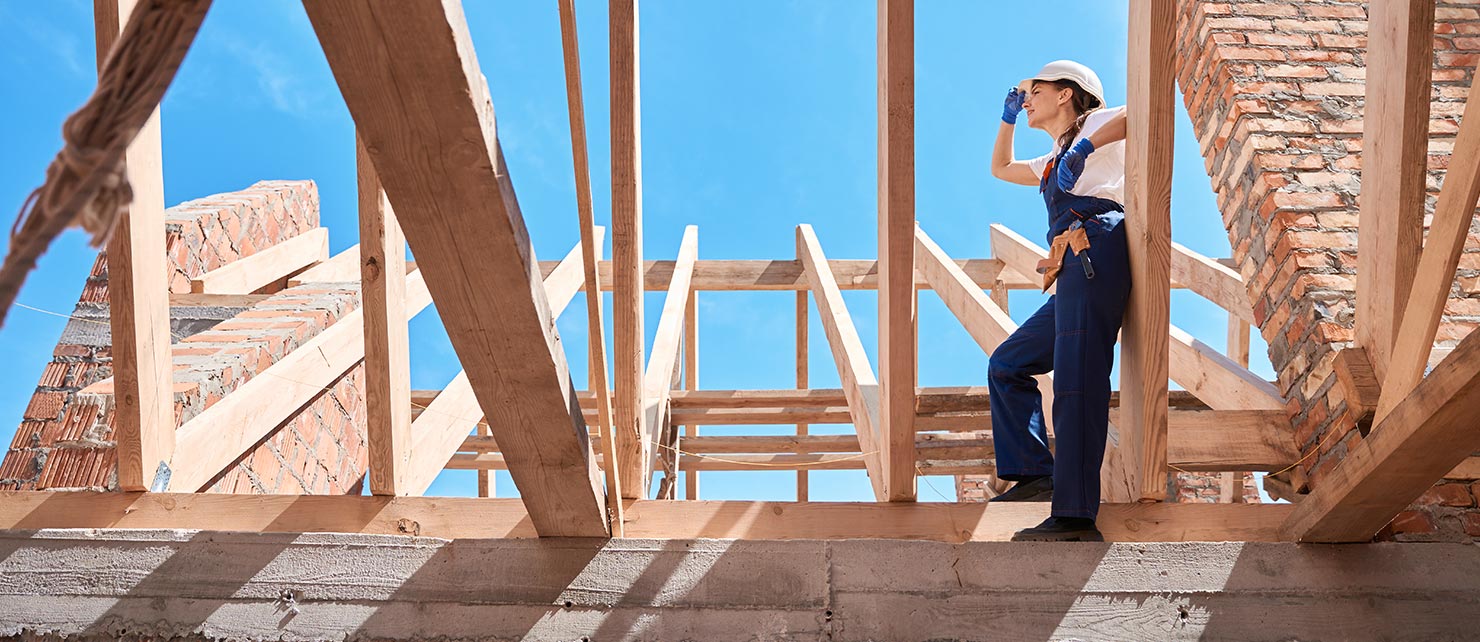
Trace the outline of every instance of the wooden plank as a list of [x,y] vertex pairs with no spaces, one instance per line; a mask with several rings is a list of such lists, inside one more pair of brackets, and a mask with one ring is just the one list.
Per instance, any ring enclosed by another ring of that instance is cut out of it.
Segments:
[[[10,491],[0,494],[0,529],[81,528],[173,529],[250,532],[324,532],[406,535],[411,524],[420,536],[449,539],[537,537],[530,515],[519,499],[127,493]],[[1036,524],[1048,515],[1047,503],[812,503],[729,501],[680,502],[643,500],[628,503],[628,537],[657,539],[828,540],[853,539],[885,539],[954,542],[1008,540],[1016,530]],[[1278,526],[1296,507],[1277,504],[1103,504],[1098,525],[1109,542],[1198,541],[1278,541]]]
[[861,453],[857,435],[748,435],[743,436],[707,436],[691,438],[685,448],[686,453],[697,454],[751,453],[755,454],[804,453]]
[[412,494],[407,487],[413,435],[411,429],[409,335],[406,295],[405,239],[368,154],[357,135],[356,153],[362,286],[361,291],[363,313],[367,451],[370,493],[378,495]]
[[[479,497],[491,498],[497,496],[497,476],[495,471],[481,469],[476,472],[477,491]],[[491,431],[486,423],[479,423],[476,433],[480,436],[487,436],[491,438]]]
[[1127,90],[1126,221],[1132,287],[1123,326],[1120,370],[1124,420],[1118,424],[1131,485],[1137,500],[1159,501],[1166,498],[1167,400],[1169,351],[1170,217],[1174,125],[1176,5],[1172,0],[1132,0],[1130,5]]
[[1241,367],[1248,368],[1250,364],[1250,348],[1251,324],[1233,313],[1229,314],[1226,348],[1226,355]]
[[1344,399],[1348,409],[1360,428],[1365,431],[1370,428],[1381,394],[1381,383],[1377,378],[1365,349],[1358,346],[1352,346],[1341,350],[1336,355],[1333,366],[1333,370],[1342,389]]
[[[1003,274],[1013,273],[1018,278],[1032,283],[1035,289],[1041,289],[1042,277],[1036,271],[1037,262],[1048,258],[1048,252],[1002,224],[992,223],[989,227],[991,249],[994,257],[1002,260],[1005,267]],[[1057,287],[1051,287],[1046,291],[1054,292]]]
[[[658,441],[662,432],[661,425],[672,387],[671,383],[678,368],[686,313],[691,293],[689,287],[693,264],[697,257],[697,227],[692,225],[685,228],[678,254],[678,265],[666,296],[653,343],[651,355],[644,374],[642,395],[644,419],[642,425],[646,431],[639,445],[642,449],[638,461],[639,467],[634,470],[623,469],[622,482],[624,488],[633,488],[632,492],[647,496],[647,481],[652,478],[654,457],[658,455]],[[619,452],[619,462],[626,463]]]
[[199,294],[249,294],[287,278],[294,273],[329,257],[328,229],[320,227],[308,230],[296,236],[248,256],[243,257],[191,279],[191,292]]
[[1194,292],[1248,323],[1258,323],[1254,317],[1247,290],[1239,273],[1214,259],[1199,254],[1177,243],[1172,243],[1170,278],[1184,285]]
[[[1480,98],[1468,100],[1429,229],[1394,340],[1394,346],[1376,410],[1376,419],[1379,423],[1402,400],[1411,392],[1424,375],[1432,347],[1469,234],[1477,200],[1480,196]],[[1423,198],[1423,182],[1418,183],[1420,206]],[[1418,142],[1421,151],[1426,141],[1425,134]],[[1427,11],[1432,12],[1433,3],[1427,3]],[[1423,213],[1420,209],[1415,215],[1421,220]]]
[[[585,277],[583,263],[583,243],[577,243],[553,271],[543,279],[547,298],[551,306],[551,318],[558,318],[568,306],[577,293],[584,289]],[[597,225],[593,232],[593,244],[599,247],[604,242],[605,228]]]
[[[809,384],[809,331],[810,313],[807,292],[797,292],[796,297],[795,351],[796,355],[796,386],[798,390],[806,389]],[[799,470],[796,474],[796,500],[802,502],[808,501],[810,490],[808,473],[804,470]],[[809,434],[809,424],[800,421],[796,426],[796,435],[803,438]]]
[[1369,7],[1369,40],[1366,61],[1366,88],[1358,230],[1356,343],[1365,348],[1379,378],[1385,376],[1394,342],[1417,270],[1423,238],[1435,3],[1430,0],[1394,0]]
[[763,425],[804,423],[809,424],[845,424],[853,422],[853,415],[848,405],[842,406],[789,408],[785,407],[729,408],[702,409],[698,408],[673,409],[672,420],[673,424],[706,426],[725,425]]
[[[887,501],[889,496],[886,486],[878,428],[879,399],[878,384],[861,341],[853,324],[819,243],[810,225],[800,225],[797,229],[797,253],[801,258],[839,376],[855,430],[864,449],[869,479],[877,501]],[[813,420],[805,423],[823,423]]]
[[[182,425],[178,430],[175,466],[169,482],[169,489],[185,492],[198,492],[237,459],[320,394],[364,358],[364,309],[356,309],[342,317],[330,326]],[[406,310],[409,318],[432,302],[421,273],[414,271],[406,275]]]
[[361,276],[360,259],[360,244],[357,244],[339,253],[288,278],[286,287],[294,287],[306,283],[329,282],[344,282],[360,280]]
[[[697,293],[692,293],[685,311],[684,350],[684,390],[696,390],[699,384],[698,371],[698,356]],[[685,499],[694,500],[699,499],[699,471],[684,471]],[[681,445],[698,436],[700,428],[694,424],[688,424],[683,427]]]
[[1475,430],[1475,415],[1480,412],[1480,333],[1472,333],[1363,439],[1346,439],[1347,456],[1314,487],[1282,529],[1285,537],[1310,542],[1351,542],[1368,540],[1392,518],[1480,448],[1480,431]]
[[[1294,443],[1288,418],[1282,410],[1171,410],[1169,414],[1169,463],[1183,469],[1198,472],[1245,471],[1278,471],[1286,468],[1300,458],[1300,454]],[[1121,414],[1122,410],[1111,408],[1112,422]]]
[[1284,410],[1284,403],[1276,387],[1210,346],[1194,338],[1176,326],[1169,326],[1169,372],[1171,379],[1217,410]]
[[[800,262],[793,260],[716,260],[699,260],[695,266],[692,286],[695,291],[807,291],[807,286]],[[978,287],[991,287],[1000,275],[1008,289],[1039,289],[1039,281],[1030,281],[1011,270],[1003,270],[1002,260],[988,259],[965,259],[956,261]],[[829,261],[841,290],[876,290],[878,281],[877,262],[872,260],[836,259]],[[644,288],[648,291],[666,291],[675,263],[670,260],[644,261]],[[598,265],[604,291],[611,291],[612,262],[604,261]],[[557,261],[541,261],[541,273],[546,275],[557,266]],[[929,288],[924,280],[917,275],[914,283],[917,289]]]
[[651,466],[643,456],[648,450],[643,397],[645,333],[643,310],[644,274],[642,239],[641,158],[638,13],[637,0],[617,0],[609,3],[610,91],[613,255],[612,262],[615,391],[614,404],[614,432],[624,435],[635,435],[636,441],[624,444],[618,440],[618,470],[624,499],[645,497],[650,480],[639,478]]
[[491,99],[459,3],[366,3],[353,0],[313,0],[304,4],[348,107],[433,294],[452,343],[509,462],[510,471],[539,533],[550,536],[606,536],[608,531],[600,480],[585,423],[577,411],[574,388],[538,273],[538,265],[497,137]]
[[885,485],[890,501],[915,501],[917,497],[914,460],[914,393],[916,385],[916,302],[914,286],[915,180],[914,49],[914,0],[877,0],[877,95],[879,294],[878,298],[879,432],[883,473],[888,479]]
[[[133,199],[116,225],[105,251],[108,258],[108,294],[112,343],[111,352],[115,383],[114,436],[117,444],[118,484],[122,490],[162,489],[167,483],[176,443],[172,380],[171,344],[165,241],[165,210],[162,165],[160,114],[157,106],[125,151],[124,166]],[[137,4],[137,0],[94,0],[96,63],[101,72],[107,56]]]
[[864,470],[866,466],[864,460],[864,456],[858,453],[849,454],[737,454],[715,455],[682,455],[679,464],[686,469],[697,471],[750,471],[783,470]]
[[[597,391],[598,425],[600,434],[612,435],[613,411],[608,376],[608,361],[606,352],[601,278],[597,267],[603,252],[603,246],[594,222],[582,87],[577,24],[574,9],[574,0],[561,0],[559,4],[566,89],[572,141],[572,151],[583,262],[584,288],[587,293],[588,350],[589,354],[588,369],[591,390]],[[606,484],[607,513],[611,532],[614,537],[622,537],[623,515],[619,477],[615,466],[608,465],[603,468]],[[603,453],[607,462],[616,461],[617,438],[603,441]]]

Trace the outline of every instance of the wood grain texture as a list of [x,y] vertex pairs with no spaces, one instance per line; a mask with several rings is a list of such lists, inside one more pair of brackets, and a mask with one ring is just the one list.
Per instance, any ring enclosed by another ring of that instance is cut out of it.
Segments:
[[[684,336],[684,390],[695,390],[699,387],[698,364],[698,325],[697,321],[698,293],[692,293],[685,311]],[[698,471],[684,471],[685,499],[694,500],[699,499],[699,478]],[[684,449],[688,440],[699,436],[700,426],[693,424],[684,424],[679,448]]]
[[[132,192],[132,201],[116,225],[107,246],[112,365],[115,381],[114,436],[117,445],[118,485],[122,490],[146,490],[165,480],[155,478],[162,465],[173,465],[176,441],[170,346],[171,342],[165,240],[165,211],[161,140],[160,115],[157,107],[125,152],[125,170]],[[109,52],[136,6],[137,0],[93,0],[97,66],[101,70]]]
[[[797,292],[796,297],[795,345],[796,361],[796,386],[798,390],[806,389],[809,384],[809,339],[810,307],[807,292]],[[810,491],[809,484],[810,480],[806,471],[798,471],[796,475],[796,499],[800,502],[808,501]],[[796,426],[796,435],[803,438],[809,434],[809,424],[800,421]]]
[[1252,310],[1247,290],[1240,274],[1216,260],[1197,253],[1177,243],[1172,243],[1170,278],[1248,323],[1257,323]]
[[[406,295],[405,239],[367,152],[357,136],[356,149],[360,244],[361,294],[363,311],[367,451],[371,493],[378,495],[412,494],[407,485],[412,452],[409,335]],[[434,471],[441,466],[433,463],[430,468]]]
[[1170,218],[1174,125],[1175,66],[1174,51],[1176,8],[1174,0],[1131,0],[1130,5],[1127,92],[1126,183],[1126,225],[1132,285],[1122,333],[1121,364],[1122,422],[1117,424],[1130,482],[1136,499],[1147,501],[1166,500],[1168,353],[1169,304],[1171,239]]
[[459,3],[367,3],[350,0],[311,0],[304,4],[358,130],[427,281],[453,345],[509,463],[510,472],[540,534],[552,536],[605,536],[608,532],[600,476],[538,270],[538,265],[497,137],[492,103]]
[[889,501],[915,501],[917,494],[914,460],[914,393],[917,378],[916,303],[914,283],[914,247],[915,219],[914,0],[877,0],[877,94],[879,293],[878,297],[880,408],[878,429],[881,437],[883,472],[888,478],[887,487]]
[[329,240],[328,229],[320,227],[308,230],[296,236],[253,254],[243,257],[201,274],[191,279],[191,292],[198,294],[250,294],[287,278],[297,272],[329,258]]
[[810,225],[799,225],[797,229],[797,252],[801,259],[837,369],[854,427],[866,454],[868,476],[877,501],[888,501],[887,477],[884,473],[883,455],[881,442],[885,437],[879,433],[879,396],[878,383],[822,249]]
[[[557,267],[543,279],[547,298],[550,305],[552,318],[558,318],[569,305],[577,293],[583,289],[586,277],[584,273],[583,253],[585,244],[581,242],[571,249]],[[598,247],[604,242],[605,228],[597,225],[592,233],[592,243]]]
[[[1468,99],[1429,229],[1394,339],[1394,347],[1384,379],[1375,418],[1379,422],[1412,391],[1424,374],[1433,344],[1469,234],[1477,200],[1480,196],[1480,99]],[[1422,217],[1423,182],[1419,181],[1418,219]],[[1418,145],[1421,151],[1426,150],[1426,133],[1422,131]]]
[[1475,430],[1475,416],[1480,413],[1480,333],[1472,333],[1364,438],[1346,440],[1347,456],[1326,476],[1319,481],[1282,529],[1286,537],[1309,542],[1352,542],[1368,540],[1401,511],[1480,448],[1480,431]]
[[625,444],[618,438],[618,468],[623,498],[645,498],[650,480],[641,478],[642,471],[650,469],[641,456],[647,451],[643,388],[645,341],[643,301],[644,271],[642,240],[642,212],[638,0],[615,0],[609,3],[610,92],[612,189],[612,263],[614,346],[614,432],[632,436],[633,442]]
[[1172,379],[1216,410],[1284,410],[1284,404],[1277,387],[1221,353],[1175,326],[1169,326],[1169,374]]
[[294,287],[307,283],[355,281],[361,279],[360,254],[360,243],[334,255],[327,260],[318,263],[288,278],[286,287]]
[[1356,328],[1356,343],[1365,348],[1379,378],[1384,376],[1417,269],[1423,238],[1435,3],[1430,0],[1389,0],[1369,7],[1368,53],[1366,57],[1366,88],[1358,230]]
[[1240,366],[1247,369],[1250,364],[1250,350],[1251,324],[1234,313],[1229,313],[1226,346],[1226,355]]
[[[689,286],[692,269],[698,253],[697,226],[686,226],[677,256],[677,266],[664,302],[643,382],[643,426],[647,432],[642,435],[639,463],[642,467],[632,471],[623,470],[622,486],[633,488],[632,493],[640,492],[646,497],[646,485],[641,482],[652,477],[654,457],[660,456],[658,444],[662,431],[661,426],[672,388],[671,383],[679,368],[686,312],[691,294]],[[618,462],[624,462],[620,452]]]
[[[185,492],[200,491],[231,464],[364,359],[364,309],[357,309],[340,318],[330,326],[182,425],[177,432],[176,465],[169,483],[169,489]],[[414,271],[405,276],[407,316],[413,316],[432,302],[421,273]]]
[[[693,289],[701,291],[806,291],[808,287],[800,263],[795,260],[757,260],[753,259],[721,260],[699,260],[695,266]],[[1039,281],[1030,281],[1011,270],[1003,270],[1003,261],[991,258],[976,258],[956,261],[979,287],[990,287],[1000,276],[1008,289],[1039,289]],[[873,260],[836,259],[828,261],[841,290],[876,290],[878,282],[878,262]],[[671,260],[644,261],[644,287],[646,291],[666,291],[675,264]],[[598,266],[604,291],[612,291],[612,261],[602,261]],[[557,266],[557,261],[541,261],[540,266],[542,274],[547,274]],[[926,282],[916,275],[915,286],[918,290],[928,288]]]
[[[422,537],[453,539],[486,538],[530,538],[538,536],[530,515],[519,499],[255,495],[30,491],[0,491],[0,529],[79,528],[187,529],[219,531],[304,533],[317,532],[405,535],[414,531]],[[955,542],[1008,540],[1014,531],[1037,523],[1047,516],[1047,503],[821,503],[639,500],[626,502],[628,537],[663,539],[705,538],[759,540],[823,539],[898,539]],[[1278,541],[1278,526],[1295,507],[1276,504],[1103,504],[1098,524],[1108,541]]]

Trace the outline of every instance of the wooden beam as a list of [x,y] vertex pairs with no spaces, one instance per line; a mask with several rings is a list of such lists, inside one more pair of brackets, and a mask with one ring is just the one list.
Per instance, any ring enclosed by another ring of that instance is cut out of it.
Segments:
[[1173,0],[1132,0],[1130,6],[1127,92],[1126,221],[1132,287],[1123,326],[1120,370],[1123,399],[1120,441],[1134,498],[1148,502],[1166,499],[1168,346],[1170,269],[1170,210],[1174,128],[1176,6]]
[[1248,368],[1250,364],[1250,350],[1251,324],[1234,313],[1229,313],[1226,347],[1226,355],[1241,367]]
[[[696,390],[699,384],[698,371],[698,356],[697,293],[692,293],[685,310],[684,347],[684,390]],[[685,500],[695,500],[699,499],[699,472],[684,470],[685,492]],[[700,427],[695,424],[688,424],[683,426],[682,444],[686,444],[688,440],[698,437]]]
[[[607,376],[607,360],[600,279],[597,266],[603,252],[602,229],[595,228],[586,135],[577,24],[573,0],[560,0],[559,7],[567,100],[572,142],[572,151],[582,252],[583,286],[587,293],[588,346],[589,359],[588,368],[591,389],[597,392],[598,428],[601,434],[611,436],[613,432],[613,411]],[[607,516],[611,533],[615,538],[623,535],[623,517],[619,477],[615,465],[606,465],[603,470],[605,475]],[[618,440],[609,438],[603,441],[603,453],[607,462],[615,461]]]
[[[1409,394],[1423,377],[1433,344],[1468,237],[1477,201],[1480,197],[1480,97],[1467,101],[1464,115],[1435,208],[1433,217],[1394,341],[1394,347],[1384,379],[1375,419],[1379,422],[1402,400]],[[1423,197],[1422,172],[1418,186],[1420,208]],[[1419,142],[1421,151],[1426,141],[1426,131],[1420,130],[1425,135]],[[1427,3],[1427,12],[1433,12],[1433,3]],[[1422,209],[1416,215],[1422,219]]]
[[191,279],[191,292],[199,294],[249,294],[279,282],[285,283],[289,276],[329,257],[328,229],[320,227],[308,230],[296,236],[251,255],[243,257]]
[[[445,388],[430,399],[420,402],[426,407],[416,417],[411,428],[415,440],[410,452],[411,460],[405,494],[416,495],[423,494],[458,450],[466,449],[470,444],[486,444],[487,451],[498,451],[496,442],[465,371],[460,371]],[[565,280],[553,274],[544,281],[548,299],[553,303],[561,296],[556,290],[563,290],[573,294]],[[591,399],[583,399],[583,414],[594,420]],[[491,484],[490,478],[480,477],[480,492],[485,489],[482,484]],[[487,436],[467,437],[471,430]],[[410,394],[411,403],[419,403],[417,394]],[[492,485],[486,489],[492,497]]]
[[[567,254],[557,268],[543,278],[547,298],[550,304],[552,318],[558,318],[577,294],[584,288],[585,279],[583,259],[584,243],[579,241]],[[605,228],[597,225],[591,234],[594,247],[600,247],[604,241]]]
[[[34,530],[42,528],[106,528],[308,533],[322,532],[406,535],[411,524],[420,536],[449,539],[536,538],[530,514],[519,499],[256,495],[13,491],[0,495],[0,530]],[[679,502],[644,500],[627,503],[629,537],[655,539],[827,540],[858,539],[924,540],[957,543],[968,541],[1007,541],[1016,530],[1036,524],[1048,515],[1047,503],[813,503],[726,501]],[[1278,526],[1295,507],[1277,504],[1103,504],[1098,525],[1108,542],[1207,541],[1278,541]]]
[[674,424],[707,426],[724,425],[767,425],[792,423],[821,424],[845,424],[853,422],[853,416],[848,405],[792,408],[788,407],[727,408],[702,409],[698,408],[683,409],[673,408],[672,419]]
[[[112,339],[111,354],[115,383],[114,436],[117,445],[118,483],[122,490],[162,489],[167,483],[176,443],[165,239],[165,210],[162,165],[160,114],[157,106],[127,148],[124,164],[133,199],[117,223],[107,245],[109,318]],[[137,4],[137,0],[94,0],[95,35],[98,70],[102,70],[112,47]]]
[[357,135],[356,151],[362,283],[361,292],[363,313],[367,449],[370,493],[378,495],[411,494],[407,486],[413,435],[411,431],[409,335],[406,295],[405,239],[368,154]]
[[1370,6],[1362,167],[1358,225],[1356,343],[1365,348],[1379,378],[1385,376],[1394,341],[1415,276],[1423,242],[1435,5],[1432,0],[1391,0]]
[[1218,305],[1231,314],[1248,323],[1258,323],[1254,317],[1247,290],[1239,273],[1214,259],[1199,254],[1177,243],[1171,243],[1170,278],[1182,284],[1204,298]]
[[[178,431],[175,465],[167,488],[181,492],[198,492],[235,461],[364,359],[364,309],[357,309],[343,316],[330,326],[182,425]],[[406,315],[413,316],[428,305],[431,299],[420,271],[414,271],[406,275]]]
[[1346,440],[1347,455],[1313,489],[1282,529],[1286,537],[1309,542],[1351,542],[1368,540],[1392,518],[1480,448],[1480,431],[1475,430],[1475,417],[1480,411],[1480,333],[1472,333],[1364,438]]
[[[1003,274],[1011,273],[1034,284],[1036,289],[1041,289],[1042,277],[1036,271],[1037,262],[1048,258],[1047,251],[1002,224],[992,222],[989,226],[991,248],[993,256],[1003,261],[1005,268]],[[1057,287],[1051,287],[1046,291],[1054,292]]]
[[916,492],[913,418],[916,381],[916,314],[914,280],[915,186],[914,45],[914,0],[877,0],[877,95],[879,292],[878,303],[880,405],[878,430],[881,438],[883,472],[888,478],[886,485],[889,501],[916,501]]
[[[793,260],[711,260],[697,261],[693,278],[693,289],[697,291],[806,291],[808,287],[800,262]],[[999,276],[1007,289],[1037,289],[1042,280],[1030,281],[1011,270],[1004,270],[1002,261],[989,257],[956,261],[974,282],[982,288],[991,287]],[[828,261],[841,290],[876,290],[878,282],[878,262],[871,260],[836,259]],[[650,260],[643,263],[645,291],[666,291],[675,264],[672,260]],[[604,291],[612,291],[612,261],[602,261],[598,266]],[[547,275],[557,266],[557,261],[540,261],[541,273]],[[915,289],[929,288],[926,282],[916,275]]]
[[[795,351],[796,355],[796,386],[798,390],[806,389],[809,384],[809,330],[810,314],[807,292],[797,292],[796,297]],[[808,501],[810,492],[808,472],[800,469],[796,474],[796,499],[800,502]],[[809,433],[809,424],[800,421],[796,426],[796,435],[800,438],[805,438]],[[856,435],[852,438],[856,441]]]
[[616,0],[609,3],[610,89],[613,255],[612,261],[615,393],[614,400],[614,433],[634,436],[635,441],[624,445],[618,440],[618,468],[623,498],[645,498],[650,480],[640,478],[642,472],[651,468],[643,454],[648,451],[645,422],[644,371],[645,331],[643,305],[644,279],[642,237],[641,160],[638,12],[637,0]]
[[759,435],[741,436],[707,436],[691,438],[685,451],[694,454],[768,454],[791,453],[795,454],[816,453],[861,453],[857,435]]
[[361,276],[360,259],[360,245],[356,244],[330,258],[289,277],[287,281],[287,287],[295,287],[305,283],[328,282],[343,282],[359,280]]
[[[678,254],[678,265],[665,300],[643,381],[643,426],[646,431],[639,446],[642,450],[636,462],[639,466],[632,470],[622,469],[622,485],[645,497],[653,471],[653,460],[657,453],[663,415],[668,407],[669,396],[673,387],[671,383],[678,368],[686,311],[691,293],[689,286],[692,267],[697,257],[697,227],[692,225],[685,228]],[[619,463],[627,463],[619,452]]]
[[1268,381],[1256,375],[1233,360],[1175,326],[1170,326],[1169,373],[1172,379],[1216,410],[1284,410],[1284,404],[1278,389]]
[[[480,469],[476,471],[476,477],[478,496],[488,498],[497,497],[497,478],[496,471]],[[487,436],[491,438],[491,431],[486,422],[478,424],[477,433],[480,436]]]
[[[607,536],[600,476],[538,271],[538,265],[497,137],[491,99],[459,3],[366,3],[353,0],[310,0],[304,4],[350,112],[426,278],[453,345],[508,460],[511,473],[539,533],[550,536]],[[387,87],[394,87],[396,100],[388,100]]]
[[803,224],[797,227],[797,252],[804,267],[834,359],[856,432],[864,449],[868,475],[877,501],[888,501],[891,495],[888,491],[881,443],[883,436],[878,433],[879,419],[879,396],[878,383],[820,245],[810,225]]

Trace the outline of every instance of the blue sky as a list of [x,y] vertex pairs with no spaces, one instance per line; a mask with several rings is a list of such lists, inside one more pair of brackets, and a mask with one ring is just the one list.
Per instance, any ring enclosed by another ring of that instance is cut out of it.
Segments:
[[[862,0],[761,0],[722,3],[685,0],[643,0],[640,13],[644,251],[647,258],[673,258],[685,224],[698,224],[700,259],[793,258],[797,223],[811,223],[830,259],[876,257],[875,3]],[[286,0],[217,0],[163,105],[166,203],[239,189],[263,179],[314,179],[334,252],[357,242],[353,125],[301,6]],[[1097,69],[1111,105],[1125,101],[1126,9],[1124,0],[1045,0],[1029,3],[929,0],[916,6],[917,219],[953,258],[988,256],[988,224],[1000,222],[1032,239],[1041,239],[1046,219],[1037,190],[996,181],[986,171],[1005,90],[1049,60],[1072,57]],[[490,82],[504,150],[538,257],[557,260],[578,240],[556,0],[469,0],[465,8],[480,63]],[[95,83],[91,2],[0,0],[0,218],[7,226],[59,147],[61,121],[85,100]],[[790,293],[703,293],[699,299],[701,388],[782,388],[794,386],[794,296]],[[8,444],[66,320],[17,308],[0,333],[0,440]],[[596,220],[605,226],[610,212],[608,55],[605,1],[577,0]],[[1231,252],[1197,146],[1179,98],[1173,200],[1173,239],[1211,257]],[[920,305],[920,383],[926,386],[983,384],[987,359],[938,299],[926,293]],[[21,303],[62,314],[72,311],[94,255],[81,232],[71,230],[54,245],[21,294]],[[457,373],[456,357],[432,309],[412,321],[413,388],[440,388]],[[794,499],[794,475],[786,472],[704,473],[702,496],[716,499]],[[1214,347],[1224,346],[1227,313],[1190,293],[1174,291],[1172,321]],[[864,500],[870,497],[862,471],[821,471],[810,474],[813,500]],[[578,387],[585,385],[585,311],[579,297],[558,321]],[[814,309],[809,356],[812,387],[836,387],[839,381]],[[876,294],[850,291],[844,297],[871,357],[876,356]],[[447,472],[428,494],[472,495],[472,472]],[[1048,136],[1022,127],[1016,145],[1024,158],[1048,149]],[[1022,290],[1011,295],[1011,315],[1021,322],[1044,299]],[[922,501],[953,496],[950,478],[928,478],[919,486]],[[1272,378],[1263,342],[1254,334],[1254,371]],[[656,327],[663,294],[647,297],[648,341]],[[745,428],[746,433],[790,434],[794,426]],[[513,484],[500,472],[500,495],[513,494]],[[849,433],[849,425],[812,429]]]

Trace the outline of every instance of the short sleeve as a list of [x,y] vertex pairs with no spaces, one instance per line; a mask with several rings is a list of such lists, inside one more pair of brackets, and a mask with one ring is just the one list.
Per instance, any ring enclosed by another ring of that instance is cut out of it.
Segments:
[[1108,108],[1097,110],[1089,114],[1085,119],[1085,123],[1079,135],[1076,139],[1090,136],[1112,118],[1124,112],[1125,106],[1117,106],[1119,107]]
[[1041,176],[1049,163],[1054,157],[1054,153],[1049,153],[1042,156],[1028,160],[1027,163],[1035,176]]

